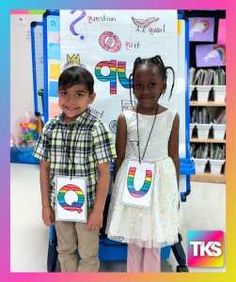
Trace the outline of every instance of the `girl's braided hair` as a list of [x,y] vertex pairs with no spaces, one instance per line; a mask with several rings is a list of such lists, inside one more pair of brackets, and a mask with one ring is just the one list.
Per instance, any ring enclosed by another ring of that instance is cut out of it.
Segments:
[[161,57],[162,56],[157,55],[156,56],[149,58],[143,58],[137,57],[134,62],[133,69],[132,73],[130,74],[129,78],[130,88],[129,86],[130,92],[130,96],[131,102],[133,105],[132,101],[131,88],[135,87],[134,86],[134,79],[135,73],[137,69],[140,65],[147,64],[147,63],[155,65],[158,67],[160,74],[162,78],[166,83],[167,79],[167,71],[170,70],[172,71],[173,76],[173,80],[170,92],[169,99],[171,98],[175,82],[175,74],[173,68],[168,66],[167,67],[165,66]]

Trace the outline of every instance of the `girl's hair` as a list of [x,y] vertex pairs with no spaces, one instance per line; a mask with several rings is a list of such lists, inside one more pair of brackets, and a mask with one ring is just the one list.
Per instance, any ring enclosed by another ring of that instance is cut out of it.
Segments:
[[88,70],[83,67],[79,66],[73,66],[64,70],[61,74],[59,78],[58,83],[59,89],[63,89],[71,87],[77,84],[81,84],[85,85],[90,94],[94,93],[94,80],[92,75]]
[[131,87],[132,89],[134,86],[134,81],[135,73],[138,67],[145,64],[152,64],[158,67],[160,74],[165,83],[166,83],[167,79],[167,71],[170,70],[172,71],[173,76],[173,80],[170,92],[169,98],[169,100],[172,95],[173,90],[175,82],[175,74],[173,68],[168,66],[168,67],[165,66],[162,59],[161,60],[161,56],[157,55],[156,56],[149,58],[143,58],[137,57],[134,62],[133,69],[133,70],[129,77],[130,88],[130,98],[132,103]]

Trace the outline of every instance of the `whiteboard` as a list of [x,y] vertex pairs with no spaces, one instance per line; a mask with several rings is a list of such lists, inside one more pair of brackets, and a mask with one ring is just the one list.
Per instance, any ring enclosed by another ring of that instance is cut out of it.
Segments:
[[[85,66],[93,75],[95,79],[95,91],[97,95],[93,106],[93,110],[96,115],[102,118],[111,131],[115,136],[116,120],[120,112],[130,106],[128,76],[132,72],[133,62],[136,57],[150,57],[160,54],[166,66],[172,66],[175,72],[175,85],[172,98],[168,99],[171,83],[172,85],[172,74],[168,72],[168,77],[166,94],[160,101],[161,104],[179,113],[180,117],[180,142],[179,151],[181,159],[186,157],[186,118],[186,66],[185,29],[185,20],[178,20],[177,10],[60,10],[60,67],[61,71],[67,64],[79,63]],[[55,116],[59,111],[57,104],[57,97],[49,94],[49,117]],[[49,84],[52,78],[48,76]]]

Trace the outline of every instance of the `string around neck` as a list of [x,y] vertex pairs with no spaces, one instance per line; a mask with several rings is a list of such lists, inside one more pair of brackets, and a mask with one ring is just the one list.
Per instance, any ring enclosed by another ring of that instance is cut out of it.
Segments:
[[145,156],[149,142],[150,141],[153,130],[155,123],[158,111],[158,103],[157,105],[156,112],[154,117],[152,125],[149,133],[145,147],[141,158],[140,146],[140,142],[139,125],[139,120],[137,108],[136,109],[136,116],[137,128],[137,132],[138,142],[137,144],[138,148],[138,152],[139,162],[140,164],[143,160]]
[[[72,180],[72,176],[75,175],[75,153],[72,154],[72,158],[70,152],[71,148],[75,147],[75,145],[78,141],[78,133],[76,133],[73,143],[72,147],[68,144],[69,142],[68,140],[73,137],[70,136],[72,135],[73,127],[72,125],[66,125],[66,127],[66,131],[64,128],[65,126],[62,126],[61,124],[61,130],[63,147],[64,157],[64,161],[61,160],[63,167],[67,162],[72,165],[70,171],[67,166],[66,173],[68,176],[69,174],[70,180]],[[66,136],[63,134],[66,133]],[[65,131],[64,133],[64,129]],[[68,132],[69,130],[69,134]]]

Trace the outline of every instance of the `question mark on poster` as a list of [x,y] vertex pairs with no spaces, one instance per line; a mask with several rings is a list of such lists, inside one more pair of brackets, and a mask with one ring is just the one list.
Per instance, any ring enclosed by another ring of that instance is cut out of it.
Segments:
[[[86,14],[85,10],[80,11],[82,12],[80,16],[75,19],[71,24],[70,26],[70,30],[73,35],[78,36],[80,35],[80,39],[82,40],[84,39],[84,35],[82,35],[77,31],[75,29],[75,25],[80,21],[86,16]],[[69,13],[73,14],[78,10],[73,10]]]

